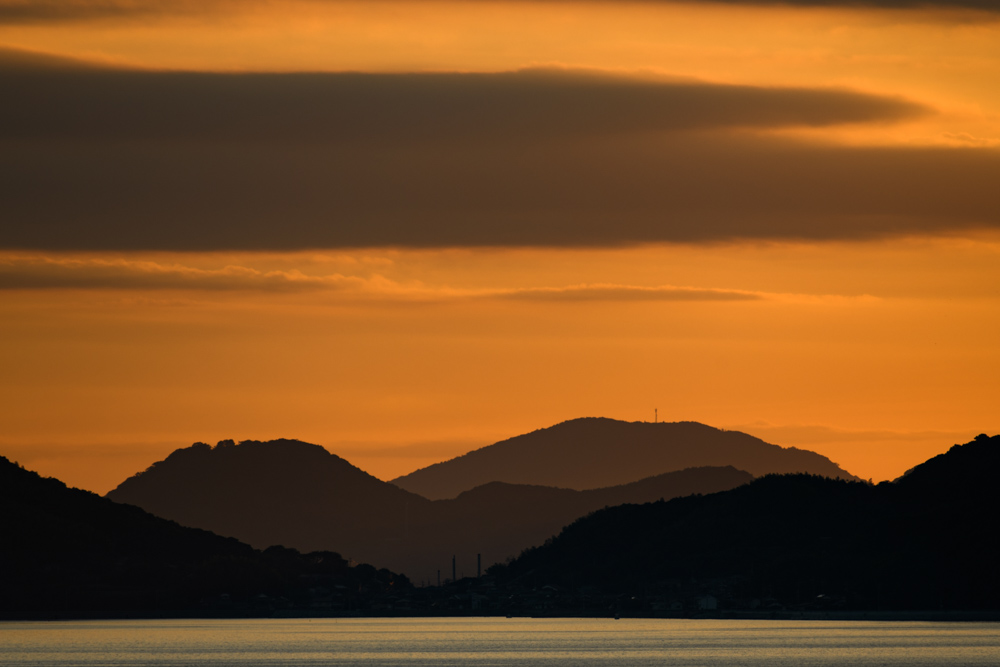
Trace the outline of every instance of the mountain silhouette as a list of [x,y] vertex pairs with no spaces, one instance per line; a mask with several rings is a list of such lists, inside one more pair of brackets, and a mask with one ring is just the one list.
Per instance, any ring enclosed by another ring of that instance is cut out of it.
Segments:
[[404,573],[414,580],[435,582],[439,570],[450,579],[452,556],[458,560],[457,574],[476,574],[479,554],[484,568],[507,559],[555,535],[566,524],[604,506],[726,490],[750,481],[753,476],[732,467],[699,468],[677,471],[610,488],[585,491],[490,482],[450,500],[431,501],[373,477],[319,446],[293,440],[222,442],[214,447],[201,443],[180,450],[125,481],[107,495],[109,499],[136,505],[161,517],[243,540],[258,548],[281,545],[305,551],[332,550],[356,560]]
[[213,447],[201,442],[173,452],[166,459],[129,478],[107,494],[109,499],[138,506],[152,513],[181,523],[237,538],[259,548],[280,545],[306,551],[332,549],[359,561],[381,564],[401,561],[394,556],[404,550],[415,525],[425,524],[431,501],[375,478],[319,446],[295,440],[283,439],[271,441],[222,441]]
[[[611,507],[574,522],[547,544],[527,551],[508,565],[497,565],[490,571],[504,586],[537,587],[549,585],[569,592],[592,588],[639,606],[653,602],[683,606],[710,595],[723,608],[749,608],[761,603],[783,608],[922,609],[1000,609],[1000,570],[995,566],[1000,540],[995,524],[1000,504],[994,479],[1000,460],[1000,436],[981,436],[915,468],[898,480],[877,485],[805,475],[769,475],[730,491],[645,504]],[[574,605],[570,595],[563,604]]]
[[306,608],[316,603],[309,587],[341,585],[352,594],[340,601],[361,609],[376,593],[409,588],[407,579],[366,565],[351,568],[336,552],[303,553],[275,547],[262,552],[236,540],[178,524],[150,514],[140,508],[116,502],[38,475],[0,456],[0,515],[3,519],[0,550],[0,618],[52,618],[129,613],[204,612],[205,599],[224,600],[230,613],[266,612],[274,600]]
[[660,423],[626,422],[603,418],[580,418],[505,440],[447,461],[432,465],[392,480],[397,486],[432,499],[452,498],[464,491],[492,481],[560,487],[584,490],[627,483],[654,474],[702,466],[731,466],[757,476],[773,473],[807,473],[852,480],[857,479],[824,456],[810,451],[776,446],[741,432],[722,430],[694,422]]

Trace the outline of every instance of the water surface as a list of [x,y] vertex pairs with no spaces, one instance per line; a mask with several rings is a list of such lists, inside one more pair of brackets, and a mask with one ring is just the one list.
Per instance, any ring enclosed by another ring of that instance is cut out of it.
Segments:
[[170,666],[359,665],[392,666],[466,665],[474,667],[651,665],[778,666],[878,665],[883,666],[1000,665],[1000,625],[985,623],[670,620],[664,619],[586,619],[408,618],[404,619],[323,619],[16,622],[0,623],[0,664],[12,667],[25,665],[80,666]]

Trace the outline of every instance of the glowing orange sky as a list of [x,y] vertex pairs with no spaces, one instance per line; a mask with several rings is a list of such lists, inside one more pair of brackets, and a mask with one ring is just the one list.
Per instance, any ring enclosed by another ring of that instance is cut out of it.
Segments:
[[[498,440],[574,417],[603,416],[631,420],[693,420],[752,433],[776,444],[814,449],[863,478],[886,479],[980,432],[1000,433],[1000,236],[965,228],[873,239],[795,241],[785,239],[582,248],[333,248],[293,252],[0,250],[0,424],[0,453],[71,484],[103,492],[178,447],[199,440],[293,437],[316,442],[384,480]],[[832,145],[994,147],[1000,140],[1000,21],[980,15],[688,5],[388,2],[267,4],[235,13],[223,2],[215,12],[78,21],[0,24],[0,46],[135,67],[221,71],[507,71],[540,64],[734,84],[845,89],[908,100],[934,111],[913,119],[775,131]]]
[[[663,420],[694,420],[756,433],[769,441],[819,450],[858,475],[879,479],[894,476],[941,449],[994,427],[1000,319],[995,285],[1000,284],[1000,241],[913,241],[884,243],[651,248],[613,251],[374,251],[364,255],[195,257],[206,266],[296,267],[313,275],[355,275],[370,282],[358,291],[302,293],[110,290],[8,292],[3,302],[5,449],[78,483],[108,488],[129,472],[190,441],[290,436],[324,444],[372,473],[388,478],[489,442],[579,415],[604,415],[631,420],[651,419],[655,407]],[[759,296],[758,300],[624,300],[619,296],[540,300],[496,295],[528,286],[566,287],[584,284],[738,290]],[[185,262],[186,257],[151,257],[157,263]]]

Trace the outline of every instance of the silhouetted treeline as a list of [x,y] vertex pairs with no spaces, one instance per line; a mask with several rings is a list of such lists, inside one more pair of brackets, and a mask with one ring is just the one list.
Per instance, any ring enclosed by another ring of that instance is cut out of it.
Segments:
[[604,509],[574,523],[543,546],[529,550],[507,566],[499,565],[489,571],[500,585],[538,591],[546,586],[562,592],[562,607],[572,607],[581,591],[616,596],[634,608],[687,609],[782,609],[1000,609],[1000,532],[996,527],[1000,500],[995,477],[1000,466],[1000,436],[982,436],[916,467],[899,480],[872,485],[807,475],[768,475],[742,487],[712,495]]
[[132,506],[120,504],[26,470],[0,456],[0,618],[45,618],[105,615],[174,613],[267,614],[284,607],[339,611],[366,610],[382,597],[411,587],[407,578],[368,565],[350,566],[337,552],[302,553],[278,546],[260,552],[232,538],[224,538],[203,530],[182,527]]

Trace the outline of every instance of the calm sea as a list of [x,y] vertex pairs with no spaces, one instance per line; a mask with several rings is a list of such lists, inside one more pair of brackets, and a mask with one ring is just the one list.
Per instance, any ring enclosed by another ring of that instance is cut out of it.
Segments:
[[905,666],[1000,665],[1000,624],[974,623],[584,619],[410,619],[338,619],[22,622],[0,623],[0,665],[149,666],[367,665],[558,666],[660,665],[765,666],[895,665]]

